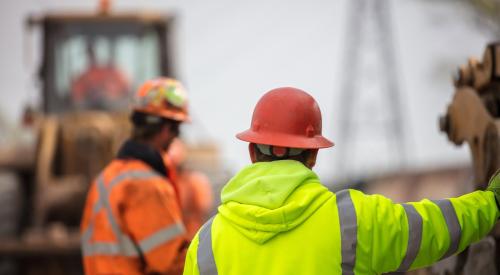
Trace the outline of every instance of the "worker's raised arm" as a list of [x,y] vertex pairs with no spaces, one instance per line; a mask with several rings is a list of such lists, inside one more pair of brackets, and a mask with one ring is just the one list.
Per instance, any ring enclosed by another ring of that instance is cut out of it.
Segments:
[[381,195],[366,195],[359,191],[349,190],[356,213],[357,223],[356,270],[370,270],[376,273],[381,273],[393,271],[404,271],[430,265],[444,258],[464,250],[468,245],[479,240],[489,233],[500,216],[494,193],[489,191],[477,191],[460,197],[433,201],[427,200],[402,204],[396,204]]
[[165,179],[158,177],[155,182],[145,182],[133,190],[130,190],[130,204],[125,207],[124,214],[124,220],[131,236],[136,244],[145,261],[147,271],[162,274],[173,269],[182,270],[185,254],[185,230],[181,220],[180,210],[173,189]]

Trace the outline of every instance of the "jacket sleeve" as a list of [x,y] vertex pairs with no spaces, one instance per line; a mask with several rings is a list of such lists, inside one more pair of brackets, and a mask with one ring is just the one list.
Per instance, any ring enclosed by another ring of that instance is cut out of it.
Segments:
[[199,233],[197,233],[193,239],[190,245],[186,256],[183,275],[199,275],[199,272],[197,264],[197,249],[199,241]]
[[500,215],[493,192],[487,191],[478,191],[464,195],[460,197],[435,201],[425,200],[403,204],[396,204],[381,195],[366,195],[358,191],[350,190],[350,194],[356,211],[358,229],[357,234],[358,241],[356,252],[356,270],[370,270],[376,273],[383,273],[393,271],[406,271],[430,265],[442,259],[462,251],[470,244],[479,240],[489,233],[496,223]]
[[160,177],[142,182],[125,190],[127,193],[128,202],[124,210],[124,214],[125,227],[137,246],[145,260],[146,268],[147,272],[164,274],[170,272],[174,269],[181,270],[184,263],[185,251],[187,244],[185,237],[185,230],[181,220],[180,210],[173,189],[167,181]]

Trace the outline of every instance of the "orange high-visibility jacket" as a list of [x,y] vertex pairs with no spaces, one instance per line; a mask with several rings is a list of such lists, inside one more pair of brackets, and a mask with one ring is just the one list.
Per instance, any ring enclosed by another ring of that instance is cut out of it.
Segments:
[[191,240],[200,228],[207,220],[211,211],[213,202],[213,198],[209,180],[206,175],[197,171],[183,170],[177,176],[176,182],[179,189],[182,215],[188,238]]
[[175,195],[173,187],[165,176],[158,173],[145,163],[136,159],[114,159],[104,170],[91,185],[88,195],[81,224],[82,240],[82,246],[85,274],[133,274],[166,273],[175,268],[183,265],[185,251],[182,251],[185,241],[185,230],[183,225],[178,202]]
[[163,160],[167,167],[169,178],[173,181],[178,195],[183,221],[186,231],[187,240],[192,240],[192,239],[199,229],[206,221],[212,208],[213,201],[213,197],[209,178],[201,172],[183,169],[177,169],[179,168],[169,156],[165,153]]

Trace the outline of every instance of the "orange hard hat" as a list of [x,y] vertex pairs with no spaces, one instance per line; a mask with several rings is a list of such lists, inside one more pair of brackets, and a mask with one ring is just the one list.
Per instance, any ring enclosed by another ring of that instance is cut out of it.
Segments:
[[252,143],[284,147],[295,148],[315,149],[331,147],[334,143],[322,136],[322,121],[321,112],[318,105],[312,96],[305,92],[299,89],[288,87],[284,87],[271,90],[261,97],[254,110],[251,124],[251,128],[236,135],[238,139]]
[[133,110],[136,111],[177,121],[189,121],[189,116],[187,106],[187,97],[185,89],[179,81],[171,78],[156,78],[158,79],[149,80],[140,86],[135,96]]

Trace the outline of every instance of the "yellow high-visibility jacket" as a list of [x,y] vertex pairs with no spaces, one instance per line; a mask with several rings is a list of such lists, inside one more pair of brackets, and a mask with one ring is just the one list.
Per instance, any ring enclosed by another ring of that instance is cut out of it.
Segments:
[[404,271],[429,265],[443,258],[462,251],[471,243],[479,240],[492,229],[500,215],[493,192],[487,191],[477,191],[460,197],[436,201],[425,200],[403,204],[396,204],[381,195],[366,195],[359,191],[349,189],[334,194],[321,184],[315,173],[295,160],[254,163],[246,167],[227,183],[222,192],[222,204],[218,209],[218,214],[203,226],[191,243],[186,260],[184,275],[231,274],[259,275],[268,274],[377,274],[394,271]]

